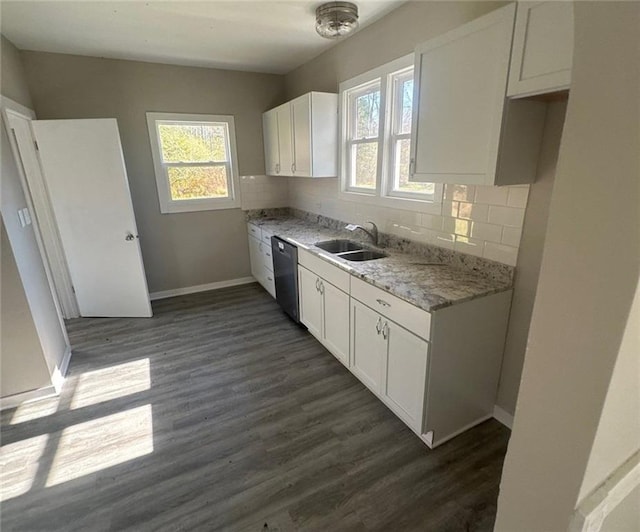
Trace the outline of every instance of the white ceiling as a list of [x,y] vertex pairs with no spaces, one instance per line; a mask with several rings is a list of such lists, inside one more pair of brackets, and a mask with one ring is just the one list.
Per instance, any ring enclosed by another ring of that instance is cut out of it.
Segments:
[[[1,0],[1,32],[20,49],[134,60],[283,74],[289,72],[336,43],[317,36],[315,30],[315,9],[322,1],[192,1],[9,1]],[[359,5],[361,28],[380,18],[404,2],[395,0],[360,0]]]

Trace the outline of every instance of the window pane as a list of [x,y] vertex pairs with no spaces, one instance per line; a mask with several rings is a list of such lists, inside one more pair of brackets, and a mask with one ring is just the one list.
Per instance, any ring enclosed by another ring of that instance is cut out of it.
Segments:
[[355,102],[355,133],[354,139],[378,137],[380,109],[380,91],[378,90],[356,97]]
[[378,145],[377,141],[352,145],[351,160],[351,181],[350,185],[354,187],[374,189],[376,188]]
[[227,157],[227,129],[225,124],[195,124],[159,124],[158,128],[163,162],[227,162]]
[[204,167],[198,166],[196,167],[168,167],[168,173],[171,197],[172,200],[180,200],[210,198],[224,198],[229,196],[227,174],[227,166]]
[[409,183],[409,176],[410,152],[410,139],[401,139],[395,141],[394,162],[394,167],[393,171],[394,177],[394,191],[413,193],[433,194],[436,186],[432,183]]
[[413,89],[413,79],[409,79],[399,83],[399,89],[401,92],[401,110],[398,110],[402,113],[399,117],[399,134],[411,133],[412,111]]

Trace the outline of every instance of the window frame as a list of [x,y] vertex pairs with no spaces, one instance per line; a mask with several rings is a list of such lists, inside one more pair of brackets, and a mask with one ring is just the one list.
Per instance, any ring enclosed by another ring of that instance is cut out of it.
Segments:
[[[394,149],[396,138],[412,138],[412,133],[397,134],[398,113],[394,113],[394,108],[401,99],[394,89],[394,84],[397,79],[406,78],[408,72],[414,72],[414,54],[411,53],[339,84],[339,117],[340,129],[339,148],[340,197],[345,200],[425,212],[428,204],[440,205],[443,198],[443,185],[434,183],[434,194],[404,192],[393,189],[394,183],[393,168],[395,161]],[[351,120],[352,111],[350,103],[354,95],[366,93],[365,89],[375,84],[380,83],[380,111],[378,135],[378,155],[376,179],[376,187],[371,189],[351,186],[350,166],[351,162],[351,147],[354,142],[351,138],[351,128],[355,126]],[[417,88],[414,80],[414,103]]]
[[[237,158],[235,123],[233,115],[217,115],[174,113],[147,112],[146,116],[161,214],[240,208],[240,193]],[[158,127],[171,122],[176,125],[197,124],[224,124],[227,132],[227,161],[189,162],[163,162]],[[211,167],[214,166],[223,166],[227,168],[227,182],[228,196],[223,198],[204,198],[177,200],[171,198],[169,182],[168,169],[172,167]]]

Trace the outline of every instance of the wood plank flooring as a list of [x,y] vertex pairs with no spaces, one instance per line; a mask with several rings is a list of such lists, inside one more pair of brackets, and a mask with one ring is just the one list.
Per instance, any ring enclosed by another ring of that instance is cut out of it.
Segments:
[[203,530],[256,531],[318,530],[445,531],[492,530],[499,482],[509,431],[493,419],[431,451],[310,335],[290,321],[264,291],[256,284],[154,302],[153,319],[81,319],[68,322],[74,353],[62,396],[29,404],[2,413],[2,502],[0,522],[3,531]]

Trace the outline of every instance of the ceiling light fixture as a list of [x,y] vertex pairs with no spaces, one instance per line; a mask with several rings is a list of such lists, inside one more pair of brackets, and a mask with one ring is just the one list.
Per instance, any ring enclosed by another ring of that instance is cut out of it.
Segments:
[[355,31],[358,26],[358,9],[356,5],[350,2],[329,2],[319,6],[316,10],[316,30],[319,35],[325,38],[334,39],[345,36]]

